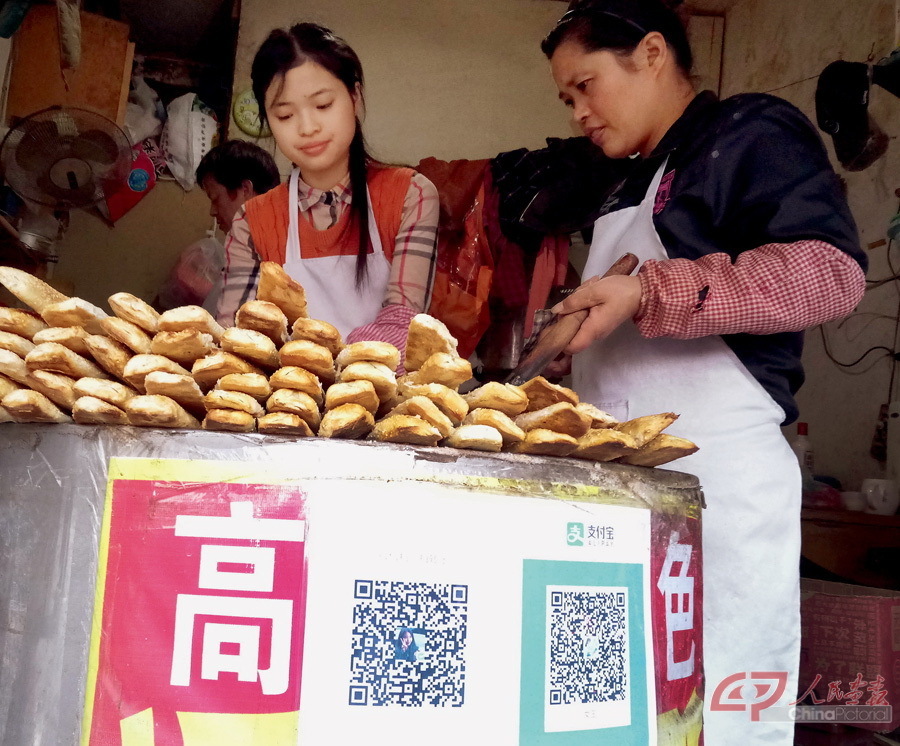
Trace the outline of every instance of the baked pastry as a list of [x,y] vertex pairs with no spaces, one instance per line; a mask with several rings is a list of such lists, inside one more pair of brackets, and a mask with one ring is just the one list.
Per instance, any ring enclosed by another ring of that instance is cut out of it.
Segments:
[[236,391],[248,394],[259,401],[263,401],[269,397],[272,392],[272,388],[267,378],[263,374],[249,373],[236,373],[226,375],[219,379],[216,383],[214,388],[229,391]]
[[0,349],[0,373],[19,384],[24,386],[28,386],[28,368],[23,358],[8,350]]
[[104,318],[99,322],[103,332],[137,354],[151,354],[151,339],[141,327],[129,321],[114,316]]
[[428,398],[435,403],[438,407],[451,421],[455,426],[459,425],[469,410],[469,404],[458,392],[442,384],[433,383],[427,384],[416,384],[405,381],[398,381],[399,397],[404,399],[420,395]]
[[48,342],[35,346],[25,358],[26,365],[31,370],[41,369],[59,373],[75,378],[85,377],[108,378],[107,373],[88,359],[57,343]]
[[439,383],[455,389],[472,377],[472,369],[469,361],[454,354],[448,353],[435,353],[425,360],[417,371],[407,374],[410,383]]
[[618,420],[610,414],[603,411],[591,404],[586,402],[580,402],[576,405],[576,409],[591,418],[591,429],[597,429],[612,428],[620,423]]
[[669,412],[635,418],[618,424],[614,428],[633,436],[638,449],[642,448],[648,442],[656,437],[677,419],[679,415]]
[[410,415],[419,417],[427,422],[437,429],[443,439],[453,434],[454,426],[450,419],[431,400],[424,396],[415,396],[401,402],[391,410],[388,416],[401,415]]
[[292,325],[298,318],[308,316],[305,292],[302,286],[290,277],[280,264],[269,261],[263,261],[260,266],[259,282],[257,289],[257,299],[272,302],[282,310],[287,318],[288,324]]
[[284,344],[279,352],[280,366],[297,366],[310,371],[319,377],[324,383],[329,384],[335,380],[334,360],[332,354],[328,348],[308,340],[293,340]]
[[577,406],[580,397],[572,390],[562,386],[550,383],[544,376],[537,376],[520,385],[520,389],[528,396],[528,406],[525,411],[528,412],[535,411],[559,402],[567,402]]
[[576,439],[581,437],[587,433],[591,425],[591,418],[587,415],[580,412],[569,402],[559,402],[533,412],[527,412],[516,417],[515,423],[526,432],[535,429],[545,429],[569,435]]
[[528,404],[528,398],[521,388],[512,384],[491,381],[463,395],[465,401],[470,409],[482,408],[495,409],[504,413],[512,418],[526,411]]
[[211,409],[207,411],[202,423],[203,430],[238,432],[246,433],[256,431],[256,417],[244,411],[227,408],[223,409]]
[[625,455],[636,452],[636,444],[633,438],[626,433],[608,428],[592,429],[578,439],[578,445],[572,456],[579,458],[603,462],[608,462]]
[[76,423],[86,425],[98,424],[109,425],[126,425],[130,424],[127,414],[123,409],[105,400],[91,396],[81,396],[74,401],[72,408],[72,418]]
[[232,327],[225,330],[220,341],[222,349],[239,356],[263,368],[274,369],[280,366],[278,351],[275,344],[269,337],[262,333],[254,330]]
[[259,368],[231,353],[224,351],[217,351],[203,358],[196,360],[191,369],[191,374],[204,391],[211,389],[220,378],[233,373],[252,373],[263,374]]
[[622,456],[618,461],[628,464],[647,467],[653,467],[662,465],[691,454],[698,450],[698,446],[689,440],[664,433],[661,433],[635,452]]
[[13,333],[0,331],[0,349],[8,350],[23,358],[36,346],[29,339]]
[[361,405],[349,403],[327,411],[322,417],[318,432],[319,437],[349,439],[354,439],[364,437],[373,429],[375,423],[373,414]]
[[120,292],[109,296],[108,301],[114,314],[119,318],[132,323],[151,335],[157,333],[160,314],[151,306],[141,299],[129,293]]
[[9,393],[0,400],[0,405],[15,422],[22,423],[51,423],[58,424],[72,422],[71,418],[62,411],[50,400],[40,392],[29,389],[21,388]]
[[33,341],[34,334],[44,329],[48,326],[37,316],[30,312],[21,309],[11,308],[0,306],[0,331],[16,334]]
[[85,339],[85,343],[93,359],[109,374],[125,381],[124,371],[126,365],[133,356],[131,352],[121,344],[102,335],[88,335]]
[[332,324],[321,320],[299,317],[293,322],[291,338],[295,340],[307,340],[328,348],[335,358],[345,346],[340,333]]
[[194,305],[187,305],[168,310],[160,315],[158,325],[158,331],[180,331],[188,329],[193,329],[203,333],[212,335],[214,341],[218,343],[224,331],[223,327],[217,323],[211,314],[202,307]]
[[483,408],[477,408],[469,412],[463,420],[462,425],[483,425],[492,427],[500,433],[504,446],[524,440],[525,433],[509,416],[498,410]]
[[387,342],[375,341],[361,341],[346,346],[339,353],[335,361],[340,369],[348,366],[356,362],[374,362],[383,364],[395,373],[400,360],[400,352],[395,346]]
[[7,394],[22,387],[11,379],[4,375],[0,374],[0,400]]
[[80,298],[73,297],[45,306],[40,315],[50,327],[80,326],[85,328],[90,333],[99,335],[103,332],[100,322],[108,316],[102,309]]
[[385,402],[394,398],[397,393],[397,380],[394,372],[384,364],[375,362],[355,362],[342,369],[339,378],[340,382],[346,382],[362,380],[371,381],[381,402]]
[[288,324],[287,318],[278,306],[267,301],[257,300],[252,300],[244,303],[238,310],[235,316],[235,325],[239,328],[252,330],[264,334],[278,346],[282,345],[286,341]]
[[109,380],[84,377],[74,381],[73,390],[76,397],[90,397],[100,399],[122,409],[127,402],[137,394],[133,389],[121,383]]
[[207,411],[215,409],[232,409],[245,412],[255,417],[264,414],[265,411],[258,401],[248,394],[240,392],[217,389],[213,389],[204,396],[204,403]]
[[137,426],[191,429],[198,429],[201,423],[170,397],[159,395],[141,395],[133,398],[126,403],[125,408],[130,424]]
[[476,425],[463,425],[458,428],[447,438],[443,441],[442,445],[455,448],[493,452],[499,452],[503,445],[503,439],[501,433],[493,427],[486,425]]
[[148,373],[144,379],[143,383],[147,394],[166,396],[172,399],[197,417],[202,416],[206,410],[204,396],[198,385],[192,376],[186,372],[178,374],[160,370],[155,370]]
[[417,314],[411,321],[408,332],[406,345],[404,367],[407,372],[417,371],[431,355],[438,353],[446,353],[458,358],[458,342],[443,322],[427,314]]
[[269,379],[269,384],[272,390],[285,388],[304,392],[312,397],[320,407],[322,403],[324,395],[321,382],[315,374],[304,368],[296,366],[285,366],[275,371]]
[[162,331],[155,334],[151,341],[151,353],[165,356],[186,367],[190,367],[199,359],[210,355],[217,349],[211,334],[192,329],[186,329],[179,331]]
[[374,440],[384,442],[401,443],[424,446],[435,446],[441,438],[440,432],[433,426],[420,418],[409,415],[393,415],[377,422],[370,436]]
[[163,356],[151,354],[134,355],[126,364],[123,373],[124,380],[140,392],[145,392],[145,377],[153,371],[160,371],[181,376],[190,375],[187,370],[175,362]]
[[325,393],[325,410],[331,410],[347,404],[355,404],[361,406],[374,415],[379,410],[380,401],[372,382],[364,379],[335,383],[330,386]]
[[82,327],[44,327],[35,333],[32,340],[35,345],[47,342],[55,342],[64,346],[83,356],[91,355],[86,340],[89,335],[87,331]]
[[308,423],[313,431],[317,430],[320,424],[321,416],[318,405],[313,398],[304,392],[291,389],[279,389],[274,391],[266,402],[266,412],[286,412],[300,416]]
[[59,292],[42,280],[27,272],[8,266],[0,266],[0,283],[24,304],[41,315],[47,306],[66,300],[67,296]]
[[28,372],[27,385],[31,388],[43,394],[55,404],[63,409],[71,410],[77,397],[74,390],[75,379],[58,373],[44,370],[33,370]]
[[524,440],[510,445],[508,450],[515,453],[552,456],[566,456],[570,454],[577,448],[578,442],[575,438],[565,434],[539,428],[527,432]]
[[292,435],[303,437],[313,437],[313,432],[309,425],[301,416],[287,412],[272,412],[264,415],[258,419],[257,424],[258,431],[265,434]]

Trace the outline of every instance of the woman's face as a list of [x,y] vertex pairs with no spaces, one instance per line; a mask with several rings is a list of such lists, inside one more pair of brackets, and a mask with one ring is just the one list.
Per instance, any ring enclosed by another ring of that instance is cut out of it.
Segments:
[[648,155],[656,143],[652,103],[654,99],[653,87],[654,79],[640,62],[638,52],[627,59],[607,50],[588,52],[579,42],[569,40],[559,45],[551,59],[551,70],[562,101],[572,108],[574,121],[589,138],[609,157],[622,158],[637,153]]
[[412,635],[408,631],[401,634],[400,638],[403,649],[408,648],[412,640]]
[[349,173],[349,148],[355,132],[359,92],[352,94],[339,79],[323,67],[312,61],[308,61],[287,71],[284,76],[275,78],[266,93],[265,108],[270,127],[281,152],[299,167],[304,182],[321,189],[330,189]]

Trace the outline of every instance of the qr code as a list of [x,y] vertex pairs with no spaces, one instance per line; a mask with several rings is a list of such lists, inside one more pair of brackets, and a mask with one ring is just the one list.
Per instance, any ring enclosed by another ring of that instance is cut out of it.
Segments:
[[611,588],[578,590],[549,588],[548,619],[548,691],[550,705],[581,704],[622,701],[628,697],[627,659],[628,655],[627,588]]
[[351,670],[349,701],[351,705],[447,706],[460,707],[464,701],[465,667],[465,647],[467,631],[467,585],[437,584],[418,582],[378,580],[356,580],[354,591]]

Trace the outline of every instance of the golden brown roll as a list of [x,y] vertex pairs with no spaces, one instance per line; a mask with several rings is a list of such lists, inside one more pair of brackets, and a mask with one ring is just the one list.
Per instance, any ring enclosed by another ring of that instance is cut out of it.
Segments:
[[334,361],[330,350],[326,347],[307,340],[293,340],[286,343],[279,352],[280,366],[295,366],[303,368],[312,372],[316,375],[326,384],[332,383],[335,379]]
[[36,346],[29,339],[13,333],[0,331],[0,349],[8,350],[23,358]]
[[435,446],[441,438],[440,432],[433,426],[420,418],[409,415],[394,415],[381,420],[376,423],[370,437],[375,440],[383,442],[400,443],[425,446]]
[[476,425],[462,425],[443,441],[442,445],[453,448],[494,452],[499,452],[503,445],[503,437],[497,429],[487,425]]
[[29,371],[27,382],[29,387],[41,393],[58,406],[71,411],[77,396],[74,389],[75,379],[61,374],[43,370]]
[[257,421],[254,416],[244,411],[226,408],[227,409],[211,409],[207,411],[202,423],[202,428],[206,430],[219,431],[239,432],[246,433],[255,431]]
[[0,331],[16,334],[33,341],[34,335],[48,326],[37,316],[30,312],[20,309],[4,307],[0,306]]
[[257,426],[260,433],[280,435],[292,435],[300,437],[313,437],[313,432],[308,423],[298,415],[287,412],[272,412],[264,415],[258,419]]
[[242,392],[251,396],[259,401],[263,401],[269,397],[273,391],[268,379],[264,375],[253,373],[237,373],[225,375],[217,381],[214,388],[222,390]]
[[5,423],[15,422],[15,421],[8,411],[0,405],[0,424]]
[[347,439],[354,439],[366,436],[373,428],[375,423],[373,414],[359,404],[345,404],[328,411],[323,415],[318,431],[319,437]]
[[669,412],[639,417],[617,424],[614,428],[632,436],[636,442],[636,446],[639,450],[647,443],[655,438],[678,418],[677,414]]
[[388,416],[399,415],[410,415],[419,417],[427,422],[437,429],[442,438],[447,438],[454,430],[454,426],[450,419],[428,398],[424,396],[415,396],[401,402],[390,411]]
[[439,383],[456,390],[460,385],[472,377],[472,369],[469,361],[450,353],[435,353],[427,359],[417,371],[408,374],[409,382],[414,383]]
[[28,386],[28,375],[29,371],[24,359],[9,350],[0,349],[0,373],[10,379],[23,386]]
[[36,332],[32,340],[35,345],[47,342],[55,342],[69,348],[80,355],[85,356],[92,355],[86,341],[89,334],[83,327],[45,327],[37,332]]
[[699,450],[697,445],[686,439],[670,435],[665,433],[661,433],[635,452],[627,454],[618,459],[622,463],[647,467],[656,467],[689,455]]
[[50,423],[59,424],[72,422],[71,418],[67,415],[45,396],[38,391],[22,388],[9,393],[0,400],[0,405],[16,423]]
[[485,408],[498,410],[512,417],[519,415],[527,409],[529,399],[521,388],[514,385],[491,381],[463,395],[470,409]]
[[170,397],[159,395],[142,395],[133,398],[127,402],[125,408],[130,424],[137,426],[169,428],[196,429],[200,428],[200,422]]
[[427,314],[417,314],[411,321],[407,336],[404,367],[407,372],[418,371],[430,356],[437,353],[445,353],[457,357],[458,343],[444,323]]
[[50,305],[66,300],[67,296],[57,291],[45,282],[30,273],[8,266],[0,266],[0,285],[2,285],[27,306],[39,314],[43,314],[44,309]]
[[126,425],[130,424],[127,414],[124,410],[105,400],[91,396],[81,396],[73,402],[72,417],[76,423],[84,425]]
[[579,458],[603,462],[607,462],[636,451],[636,443],[630,435],[619,431],[607,428],[592,429],[578,439],[578,445],[572,456]]
[[415,384],[408,382],[398,382],[399,394],[401,398],[405,399],[415,396],[422,395],[433,401],[444,414],[448,416],[454,426],[458,426],[469,411],[469,405],[463,397],[456,391],[442,384]]
[[340,333],[334,326],[322,320],[299,317],[293,323],[291,339],[296,340],[307,340],[326,347],[336,358],[345,345]]
[[143,381],[146,394],[166,396],[175,401],[195,416],[200,417],[205,413],[206,409],[203,393],[193,377],[186,372],[181,374],[173,373],[162,370],[155,370],[147,373]]
[[256,331],[264,334],[274,342],[277,346],[281,346],[286,340],[288,323],[287,318],[278,306],[267,301],[257,300],[252,300],[244,303],[238,310],[235,317],[235,325],[240,328]]
[[321,406],[324,394],[321,382],[315,374],[303,368],[296,366],[285,366],[275,371],[270,378],[269,383],[272,390],[283,389],[291,389],[304,392],[309,395]]
[[207,411],[217,409],[231,409],[245,412],[254,417],[263,415],[265,411],[258,401],[248,394],[240,392],[217,389],[212,389],[204,396],[204,403]]
[[85,343],[92,357],[106,372],[125,382],[125,367],[133,356],[132,352],[123,345],[102,335],[90,335],[85,338]]
[[280,264],[269,261],[263,261],[260,266],[260,273],[256,299],[272,302],[282,310],[287,318],[288,324],[292,325],[298,318],[308,316],[305,292],[302,286],[290,277]]
[[107,315],[102,309],[80,298],[72,297],[62,301],[45,306],[40,315],[48,325],[52,327],[82,326],[91,334],[100,334],[104,332],[100,323]]
[[159,371],[184,376],[190,374],[187,370],[175,362],[163,356],[151,354],[143,354],[132,357],[126,364],[123,373],[125,381],[140,392],[145,392],[145,377],[152,372]]
[[0,374],[0,398],[1,400],[6,394],[23,387],[11,379],[4,375]]
[[400,360],[400,352],[395,346],[387,342],[373,341],[361,341],[346,346],[338,355],[335,361],[339,368],[344,368],[355,362],[375,362],[383,364],[395,373]]
[[463,420],[462,425],[482,425],[489,426],[497,430],[501,435],[504,446],[524,440],[525,432],[507,415],[497,410],[478,408],[469,412]]
[[105,401],[120,409],[124,409],[124,405],[137,394],[134,389],[121,383],[109,380],[84,377],[75,381],[73,389],[76,397],[91,397]]
[[217,323],[211,314],[202,307],[194,305],[187,305],[165,311],[159,316],[158,327],[159,331],[180,331],[188,329],[194,329],[200,332],[212,335],[214,341],[218,343],[224,331],[223,327]]
[[543,429],[535,429],[527,432],[524,440],[510,445],[507,450],[516,453],[551,456],[566,456],[570,454],[577,448],[578,442],[575,438],[565,434]]
[[559,402],[533,412],[527,412],[516,417],[515,423],[526,432],[536,429],[544,429],[566,434],[576,439],[581,437],[587,433],[591,425],[591,416],[579,412],[570,402]]
[[108,378],[108,374],[88,359],[57,343],[48,342],[36,346],[25,358],[26,364],[30,371],[40,369],[60,373],[76,379],[82,377]]
[[239,356],[265,369],[274,369],[280,366],[278,351],[275,344],[269,337],[262,333],[254,330],[232,327],[225,330],[220,341],[222,349]]
[[340,382],[347,382],[365,380],[372,382],[380,401],[385,402],[394,398],[397,394],[397,380],[394,372],[385,365],[380,363],[355,362],[340,371]]
[[576,405],[576,409],[591,418],[591,429],[601,429],[612,428],[620,423],[616,418],[593,405],[586,402],[580,402]]
[[262,370],[234,354],[223,351],[218,351],[196,361],[191,368],[191,373],[203,391],[213,388],[218,380],[226,375],[236,373],[251,373],[262,374]]
[[551,383],[541,375],[522,383],[519,388],[528,396],[528,406],[525,411],[529,412],[538,410],[556,403],[567,402],[577,406],[579,402],[579,397],[572,389]]
[[304,392],[291,389],[276,389],[267,401],[266,406],[267,412],[286,412],[301,416],[310,426],[314,432],[318,429],[321,417],[318,405],[313,398]]
[[331,410],[346,404],[358,404],[374,415],[378,410],[380,401],[371,381],[365,380],[336,383],[330,386],[325,393],[325,410]]
[[157,333],[160,314],[151,306],[140,298],[125,292],[120,292],[109,296],[108,301],[113,312],[117,317],[136,325],[144,331],[151,335]]
[[137,354],[151,354],[151,339],[141,327],[129,321],[114,316],[104,318],[99,322],[103,332],[108,336],[122,344]]
[[151,341],[151,353],[167,357],[185,367],[190,367],[198,360],[211,354],[217,350],[214,340],[212,335],[195,329],[186,329],[179,331],[161,331],[156,333]]

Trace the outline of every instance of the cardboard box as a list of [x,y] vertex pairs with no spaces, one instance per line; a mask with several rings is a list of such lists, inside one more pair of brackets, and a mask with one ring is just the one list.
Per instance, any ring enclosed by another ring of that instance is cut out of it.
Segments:
[[857,727],[888,733],[900,726],[900,592],[817,580],[801,579],[801,620],[802,630],[799,692],[800,696],[815,683],[815,703],[840,704],[891,705],[893,710],[890,722],[856,722]]

